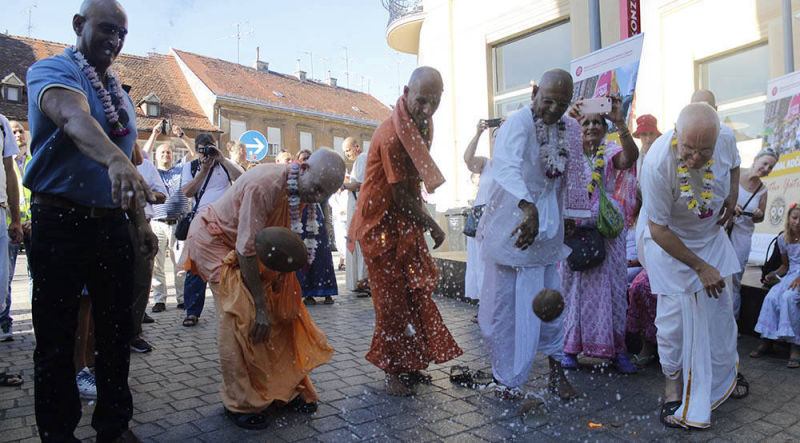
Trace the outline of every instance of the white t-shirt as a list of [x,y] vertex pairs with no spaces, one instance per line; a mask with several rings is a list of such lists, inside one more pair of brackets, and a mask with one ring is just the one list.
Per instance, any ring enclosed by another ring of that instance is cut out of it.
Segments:
[[[719,271],[723,277],[739,272],[741,268],[730,241],[721,226],[717,224],[724,200],[728,197],[730,188],[730,170],[739,166],[739,157],[735,143],[718,140],[713,157],[714,163],[712,170],[714,177],[711,206],[713,212],[712,216],[702,219],[687,207],[687,198],[680,198],[680,187],[677,175],[678,156],[677,149],[670,146],[673,135],[672,130],[664,134],[655,141],[648,152],[642,167],[641,182],[643,204],[637,227],[637,242],[640,260],[648,272],[653,293],[668,295],[690,294],[702,290],[703,286],[696,272],[664,251],[651,237],[648,220],[660,225],[669,227],[691,251]],[[699,196],[703,188],[702,179],[703,169],[695,170],[689,169],[689,181],[695,194]],[[728,137],[722,130],[719,137]]]
[[[145,158],[141,165],[137,166],[137,170],[147,183],[151,191],[159,192],[165,195],[168,194],[164,183],[154,164],[149,160]],[[152,205],[148,203],[143,210],[148,221],[153,215]]]
[[[211,172],[211,176],[209,180],[197,209],[199,210],[219,199],[230,186],[230,182],[227,173],[222,165],[219,164],[214,166]],[[182,172],[182,181],[184,187],[193,179],[191,172],[191,166],[192,162],[184,162]],[[205,178],[197,192],[199,193],[203,183],[205,183]],[[199,167],[197,172],[199,174]]]
[[[16,143],[11,126],[6,117],[0,114],[0,123],[2,125],[4,136],[0,142],[0,149],[2,149],[2,158],[13,157],[19,153],[19,149]],[[5,169],[0,166],[0,203],[6,203],[8,199],[7,196]],[[19,192],[20,196],[22,196],[22,190],[20,187]]]

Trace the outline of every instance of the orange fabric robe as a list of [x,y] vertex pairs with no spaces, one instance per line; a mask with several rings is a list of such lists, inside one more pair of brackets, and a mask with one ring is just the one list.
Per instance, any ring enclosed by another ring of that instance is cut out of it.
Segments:
[[426,368],[431,361],[442,363],[458,356],[463,353],[445,325],[431,296],[437,281],[438,273],[423,236],[423,230],[404,215],[392,201],[391,184],[407,181],[414,181],[419,191],[420,176],[397,135],[394,123],[391,118],[381,125],[373,135],[367,159],[366,173],[348,235],[350,242],[358,241],[367,265],[375,312],[376,323],[371,346],[365,358],[384,371],[391,373],[406,372]]
[[230,411],[242,413],[260,412],[274,401],[288,402],[299,396],[306,402],[315,402],[318,397],[308,376],[312,369],[330,361],[334,350],[328,344],[325,336],[312,320],[301,300],[302,291],[294,272],[280,274],[259,264],[260,275],[268,308],[271,328],[268,341],[254,345],[248,338],[255,318],[255,307],[251,296],[243,281],[236,252],[248,257],[255,254],[253,239],[266,226],[290,226],[286,165],[264,165],[251,169],[240,177],[223,197],[199,213],[191,225],[186,245],[189,251],[187,267],[212,283],[219,322],[220,361],[223,381],[220,391],[224,405]]

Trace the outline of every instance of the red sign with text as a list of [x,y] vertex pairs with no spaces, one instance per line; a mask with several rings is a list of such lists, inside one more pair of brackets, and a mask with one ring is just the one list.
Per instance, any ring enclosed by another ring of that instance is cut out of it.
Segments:
[[642,32],[641,25],[640,0],[620,0],[620,39],[622,40],[641,33]]

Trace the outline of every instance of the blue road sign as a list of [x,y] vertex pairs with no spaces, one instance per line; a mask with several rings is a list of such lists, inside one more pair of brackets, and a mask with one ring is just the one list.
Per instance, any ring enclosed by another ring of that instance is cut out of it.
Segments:
[[258,162],[262,160],[266,157],[268,144],[265,136],[260,132],[253,130],[248,130],[239,137],[239,141],[245,144],[247,155],[247,160],[253,162]]

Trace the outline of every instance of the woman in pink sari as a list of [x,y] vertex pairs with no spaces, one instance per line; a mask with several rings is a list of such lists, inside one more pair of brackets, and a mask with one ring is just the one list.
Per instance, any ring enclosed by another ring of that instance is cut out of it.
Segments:
[[[636,179],[633,167],[638,157],[638,150],[625,123],[619,100],[614,99],[611,112],[604,115],[594,114],[581,115],[580,110],[581,102],[577,102],[573,113],[581,123],[586,167],[591,171],[592,181],[586,185],[590,191],[592,206],[590,219],[575,221],[578,226],[597,226],[600,213],[601,194],[604,193],[623,220],[622,232],[612,238],[604,237],[605,259],[599,266],[581,271],[574,271],[562,263],[562,284],[565,295],[565,356],[561,365],[566,369],[578,367],[577,355],[582,352],[585,356],[611,359],[615,367],[622,373],[636,373],[636,368],[629,360],[625,343],[625,326],[627,302],[627,291],[626,228],[632,220],[636,197]],[[617,128],[621,145],[607,139],[608,126],[607,117]]]

